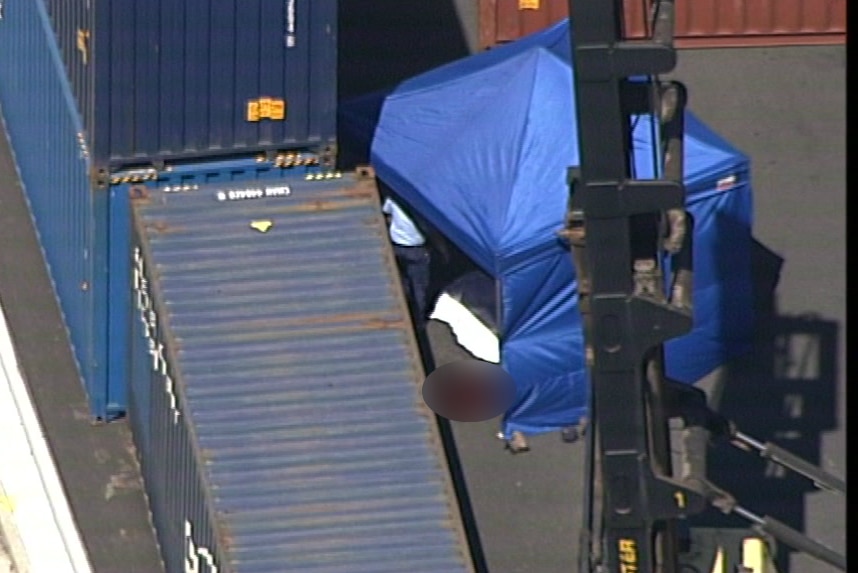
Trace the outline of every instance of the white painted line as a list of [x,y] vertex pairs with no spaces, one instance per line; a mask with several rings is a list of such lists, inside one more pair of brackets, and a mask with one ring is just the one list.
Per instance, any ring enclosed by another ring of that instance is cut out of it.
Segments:
[[3,516],[4,535],[9,543],[17,573],[92,573],[92,569],[74,520],[59,476],[43,432],[20,371],[2,305],[0,303],[0,512]]

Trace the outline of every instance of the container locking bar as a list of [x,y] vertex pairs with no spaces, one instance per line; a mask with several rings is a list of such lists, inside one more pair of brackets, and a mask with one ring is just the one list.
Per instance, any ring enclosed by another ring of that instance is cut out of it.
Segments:
[[736,430],[732,436],[733,440],[744,446],[757,450],[763,458],[769,459],[812,480],[817,487],[845,495],[846,491],[845,481],[830,474],[793,454],[785,449],[770,442],[762,443]]
[[845,556],[818,542],[808,537],[802,533],[769,516],[759,516],[740,506],[734,505],[726,513],[733,513],[753,523],[755,529],[764,535],[772,537],[785,544],[831,565],[843,571],[847,570]]
[[668,416],[682,418],[688,426],[688,434],[680,454],[688,471],[683,477],[685,482],[707,497],[709,502],[724,513],[733,513],[753,523],[755,529],[765,536],[770,536],[787,545],[845,571],[846,567],[846,558],[828,547],[770,516],[759,516],[739,505],[732,495],[716,486],[707,480],[704,469],[706,450],[710,438],[728,438],[736,446],[746,450],[751,449],[759,451],[762,457],[772,460],[814,481],[817,486],[838,493],[846,494],[845,482],[782,448],[769,442],[763,443],[737,430],[736,425],[708,407],[705,395],[700,389],[666,379]]
[[706,431],[709,438],[728,438],[731,444],[744,451],[755,450],[763,457],[777,463],[811,480],[819,488],[835,493],[846,495],[847,489],[845,481],[771,442],[762,442],[740,431],[734,423],[709,408],[705,395],[700,389],[671,380],[666,378],[667,398],[667,412],[670,417],[682,418],[688,426],[700,427]]

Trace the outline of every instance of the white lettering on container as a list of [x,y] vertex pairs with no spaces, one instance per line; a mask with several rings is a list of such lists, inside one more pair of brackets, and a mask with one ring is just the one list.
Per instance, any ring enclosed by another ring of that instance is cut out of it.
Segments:
[[295,0],[287,0],[286,7],[286,33],[285,37],[286,45],[289,48],[295,47],[296,43],[296,23],[295,4]]
[[289,186],[281,185],[282,186],[258,187],[253,187],[218,191],[215,196],[217,200],[221,202],[228,201],[235,201],[257,199],[275,197],[287,197],[291,195],[292,191]]
[[171,186],[169,185],[162,188],[163,193],[179,193],[192,191],[196,190],[200,187],[195,184],[185,184],[183,185],[178,184]]
[[[192,524],[186,520],[184,535],[185,540],[184,573],[204,573],[200,565],[204,563],[207,567],[207,573],[218,573],[218,568],[216,565],[214,557],[208,548],[198,546],[193,539],[193,531]],[[202,563],[199,558],[202,558]]]
[[151,367],[152,371],[163,377],[164,390],[167,397],[174,424],[178,423],[181,413],[178,407],[178,402],[166,357],[164,352],[165,348],[160,339],[159,324],[158,319],[150,293],[144,260],[140,248],[135,247],[133,257],[133,285],[139,317],[144,329],[144,334],[148,343],[148,352],[151,358]]

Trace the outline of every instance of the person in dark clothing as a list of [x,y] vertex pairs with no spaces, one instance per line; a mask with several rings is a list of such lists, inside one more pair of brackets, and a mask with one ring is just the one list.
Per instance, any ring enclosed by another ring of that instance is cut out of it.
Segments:
[[397,263],[399,267],[404,292],[412,308],[412,316],[415,327],[419,330],[424,330],[428,316],[427,308],[428,304],[427,295],[430,278],[431,254],[427,244],[425,235],[397,203],[389,197],[384,200],[382,210],[387,217],[389,224],[389,233]]
[[414,215],[406,211],[386,193],[382,208],[388,223],[388,230],[402,281],[402,288],[409,303],[415,328],[424,331],[431,309],[430,297],[432,288],[432,263],[445,264],[449,259],[449,253],[445,239],[433,230],[431,226]]

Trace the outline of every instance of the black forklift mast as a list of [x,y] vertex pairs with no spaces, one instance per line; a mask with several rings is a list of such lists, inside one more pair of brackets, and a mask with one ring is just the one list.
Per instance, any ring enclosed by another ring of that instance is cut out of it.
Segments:
[[[632,79],[670,72],[675,66],[672,2],[661,2],[651,41],[624,41],[621,0],[575,0],[569,11],[573,16],[572,43],[581,168],[570,170],[571,200],[566,232],[576,264],[591,386],[588,450],[588,505],[581,550],[581,570],[623,573],[678,573],[678,547],[674,519],[703,510],[706,498],[672,476],[661,344],[691,330],[690,281],[690,248],[683,182],[682,122],[686,90],[677,82],[656,83]],[[655,112],[665,146],[662,178],[646,180],[633,179],[632,117]],[[665,247],[674,255],[672,296],[666,296],[660,260]]]
[[[711,506],[747,519],[762,536],[775,538],[844,570],[846,558],[772,518],[756,516],[705,479],[705,456],[711,437],[722,437],[798,471],[822,486],[844,493],[846,484],[771,444],[758,443],[708,408],[704,392],[665,378],[663,343],[690,331],[692,324],[692,218],[685,210],[683,148],[686,90],[682,84],[657,78],[674,69],[678,55],[673,45],[674,0],[654,1],[649,39],[625,40],[622,0],[575,0],[569,6],[580,158],[580,167],[569,170],[570,199],[566,227],[560,234],[569,242],[576,271],[590,386],[584,514],[579,573],[681,573],[678,522]],[[652,120],[656,151],[654,179],[635,179],[632,123],[644,115]],[[681,471],[673,469],[669,419],[681,419],[689,429],[684,433]]]

